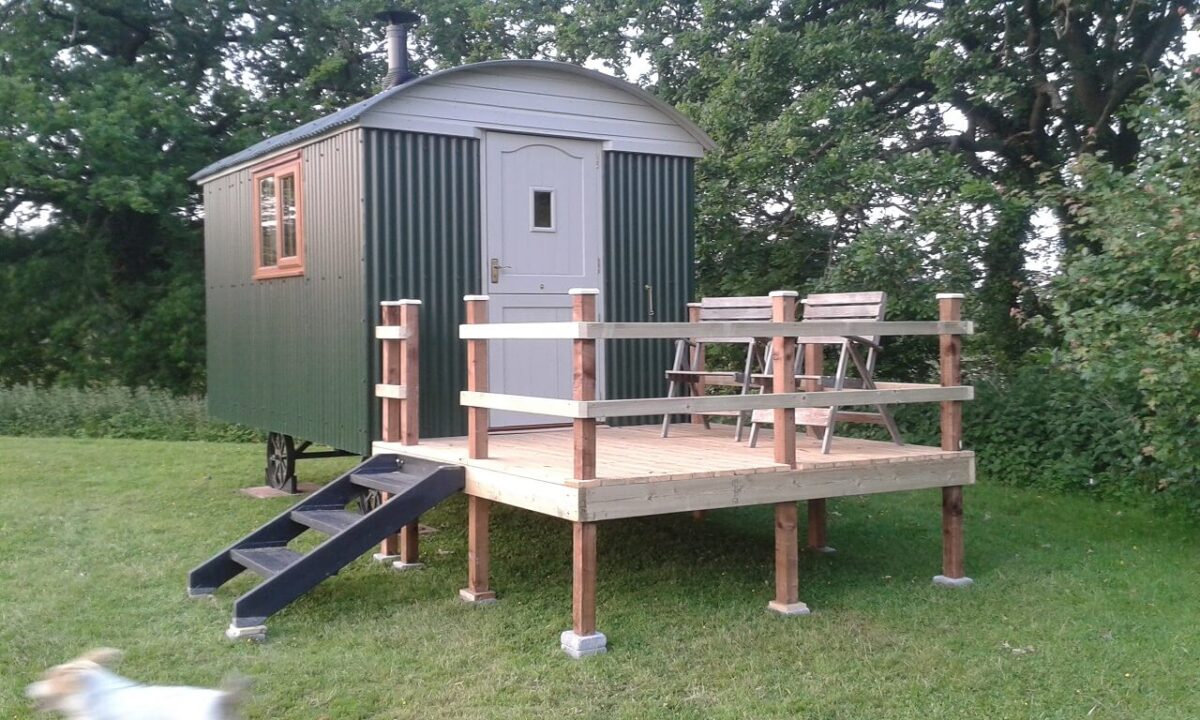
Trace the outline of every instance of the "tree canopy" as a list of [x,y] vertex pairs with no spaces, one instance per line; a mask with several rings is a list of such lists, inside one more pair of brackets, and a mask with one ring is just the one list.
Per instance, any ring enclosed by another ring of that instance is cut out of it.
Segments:
[[[1014,374],[1038,350],[1061,351],[1078,373],[1115,382],[1117,362],[1151,369],[1137,380],[1144,428],[1195,429],[1194,404],[1167,418],[1161,398],[1178,376],[1167,347],[1195,348],[1196,334],[1187,327],[1196,239],[1186,201],[1198,192],[1187,171],[1196,149],[1185,128],[1196,126],[1182,38],[1195,23],[1184,0],[593,0],[428,0],[414,4],[425,20],[415,31],[414,54],[421,71],[507,56],[597,64],[640,82],[704,126],[721,148],[698,166],[698,276],[705,294],[754,293],[780,288],[887,289],[895,316],[931,316],[934,290],[968,289],[968,312],[983,327],[969,358],[981,373]],[[260,139],[374,94],[384,72],[376,3],[359,0],[0,0],[0,313],[0,383],[112,382],[197,393],[203,389],[203,291],[199,197],[188,174]],[[1129,335],[1133,316],[1156,318],[1158,355]],[[1031,249],[1049,232],[1057,260],[1030,266]],[[909,375],[927,372],[917,354],[892,348]],[[1162,435],[1146,457],[1173,453]],[[1142,293],[1125,280],[1132,276],[1162,293]]]

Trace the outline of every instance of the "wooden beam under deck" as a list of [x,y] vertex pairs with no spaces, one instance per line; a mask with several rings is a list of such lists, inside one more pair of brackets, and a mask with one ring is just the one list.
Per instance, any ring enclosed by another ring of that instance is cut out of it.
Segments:
[[818,439],[798,435],[796,469],[775,463],[770,442],[755,449],[731,441],[728,426],[678,426],[673,429],[672,438],[660,438],[656,426],[604,427],[597,428],[597,478],[581,482],[573,479],[573,434],[571,429],[491,435],[488,459],[469,459],[467,438],[432,439],[405,448],[389,443],[376,443],[374,452],[399,452],[466,467],[466,494],[573,521],[580,522],[846,496],[974,484],[974,453],[840,437],[831,454],[821,455]]

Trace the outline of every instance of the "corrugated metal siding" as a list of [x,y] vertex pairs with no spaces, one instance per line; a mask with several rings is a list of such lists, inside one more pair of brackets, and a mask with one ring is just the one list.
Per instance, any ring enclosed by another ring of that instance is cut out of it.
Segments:
[[240,171],[205,185],[205,245],[208,327],[208,400],[210,413],[218,418],[291,435],[359,453],[369,452],[368,325],[364,307],[365,277],[363,245],[361,131],[355,128],[303,148],[303,201],[306,273],[304,277],[252,281],[252,192],[250,171]]
[[[686,321],[686,303],[692,299],[694,286],[694,161],[688,158],[609,152],[605,161],[605,261],[604,302],[607,321]],[[606,392],[609,399],[663,396],[667,392],[663,374],[673,360],[673,342],[665,340],[606,342]],[[613,423],[656,422],[662,418],[626,418]]]
[[[480,178],[479,143],[476,139],[369,129],[365,131],[365,191],[367,264],[369,280],[368,307],[376,318],[380,299],[421,298],[421,393],[420,432],[423,437],[465,435],[465,412],[458,404],[458,392],[464,388],[466,372],[465,346],[457,337],[457,326],[466,320],[462,296],[480,291]],[[375,406],[371,413],[373,437],[379,430],[379,409]],[[378,374],[379,348],[372,351],[372,378]]]

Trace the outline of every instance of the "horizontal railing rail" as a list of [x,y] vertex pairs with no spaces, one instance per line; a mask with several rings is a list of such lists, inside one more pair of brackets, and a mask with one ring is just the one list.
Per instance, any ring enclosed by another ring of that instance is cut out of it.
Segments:
[[[973,399],[973,387],[961,385],[958,369],[961,336],[974,334],[973,322],[960,320],[961,295],[939,295],[940,317],[939,321],[789,320],[795,317],[796,293],[787,291],[772,293],[772,322],[596,322],[596,290],[572,290],[573,318],[571,322],[527,323],[487,323],[487,296],[466,296],[468,323],[459,326],[459,337],[468,342],[468,388],[460,394],[460,404],[469,410],[468,442],[471,458],[487,458],[488,413],[491,409],[571,419],[573,425],[575,478],[584,481],[596,478],[595,423],[600,419],[638,416],[698,414],[720,412],[774,411],[776,462],[796,467],[796,410],[804,408],[836,408],[936,402],[943,405],[943,448],[960,432],[960,402]],[[769,341],[776,373],[768,377],[771,385],[762,394],[706,395],[603,400],[595,398],[596,342],[603,340],[708,340],[726,338],[759,338]],[[938,384],[875,382],[874,387],[796,392],[793,363],[796,341],[827,342],[891,336],[939,336],[942,382]],[[573,399],[549,398],[488,392],[487,345],[489,340],[548,340],[572,340]]]
[[951,386],[930,385],[905,389],[858,389],[746,395],[725,395],[605,400],[574,400],[483,392],[464,391],[460,393],[460,404],[464,406],[578,419],[594,419],[654,415],[807,408],[823,408],[868,405],[887,405],[972,400],[974,388],[969,386]]
[[974,324],[969,321],[946,322],[932,321],[863,321],[814,320],[798,322],[757,322],[741,321],[696,323],[680,322],[565,322],[470,324],[459,325],[459,337],[464,340],[499,339],[578,339],[601,340],[643,339],[703,339],[756,337],[760,338],[781,337],[793,338],[970,335],[974,333]]

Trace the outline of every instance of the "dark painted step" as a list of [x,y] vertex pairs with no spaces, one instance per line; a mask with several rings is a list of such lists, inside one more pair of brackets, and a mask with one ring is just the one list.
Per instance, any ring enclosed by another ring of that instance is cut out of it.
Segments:
[[313,510],[296,510],[291,513],[291,518],[297,522],[327,535],[335,535],[347,529],[363,517],[361,514],[339,509],[315,509]]
[[273,577],[296,563],[304,556],[285,547],[266,547],[262,548],[238,548],[230,551],[231,558],[240,565],[265,578]]
[[358,486],[395,494],[400,494],[412,488],[422,477],[400,471],[379,473],[355,473],[351,475],[351,482]]
[[[405,526],[411,524],[443,500],[464,489],[465,470],[461,467],[390,454],[374,456],[313,493],[194,569],[188,577],[189,595],[209,594],[248,568],[265,578],[235,601],[232,628],[252,628],[264,624],[267,618]],[[363,496],[371,488],[389,493],[389,499],[365,515],[343,509]],[[303,555],[286,548],[287,542],[311,529],[327,534],[326,539]]]

